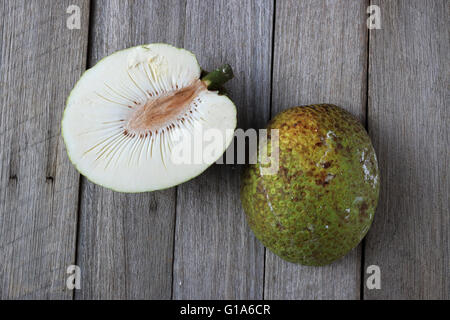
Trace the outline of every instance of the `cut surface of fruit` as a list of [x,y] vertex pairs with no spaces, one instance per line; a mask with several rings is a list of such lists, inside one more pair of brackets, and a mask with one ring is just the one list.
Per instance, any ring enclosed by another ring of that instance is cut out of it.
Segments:
[[[236,123],[236,108],[229,98],[208,89],[210,82],[200,79],[201,70],[194,55],[188,51],[164,44],[149,44],[119,51],[103,59],[92,68],[86,71],[72,91],[68,99],[62,122],[62,133],[70,159],[79,171],[93,182],[116,191],[127,192],[138,192],[151,191],[171,187],[193,178],[201,173],[221,156],[232,140]],[[219,139],[210,139],[212,130]],[[183,161],[179,161],[181,149]]]

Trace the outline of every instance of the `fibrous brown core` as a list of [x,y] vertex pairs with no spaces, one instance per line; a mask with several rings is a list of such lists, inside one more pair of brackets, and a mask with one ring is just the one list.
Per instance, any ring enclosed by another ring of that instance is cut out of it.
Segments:
[[203,81],[198,79],[191,84],[189,86],[159,95],[158,97],[150,98],[145,104],[134,107],[135,110],[128,121],[127,125],[125,127],[125,132],[139,135],[151,133],[163,128],[171,126],[177,122],[182,120],[184,115],[190,111],[189,108],[196,97],[203,91],[207,90],[206,86]]

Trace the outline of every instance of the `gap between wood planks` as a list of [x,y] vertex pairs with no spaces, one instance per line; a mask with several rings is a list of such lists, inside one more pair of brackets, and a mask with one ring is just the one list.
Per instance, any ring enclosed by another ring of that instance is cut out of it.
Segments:
[[[88,35],[87,40],[86,61],[85,70],[89,69],[92,65],[92,52],[93,24],[95,5],[95,0],[89,0],[88,19]],[[82,192],[85,181],[83,180],[85,179],[80,173],[79,178],[78,203],[77,214],[76,234],[75,247],[75,258],[74,265],[78,265],[79,257],[79,251],[81,227],[81,206]],[[76,300],[76,291],[78,290],[73,290],[72,300]]]

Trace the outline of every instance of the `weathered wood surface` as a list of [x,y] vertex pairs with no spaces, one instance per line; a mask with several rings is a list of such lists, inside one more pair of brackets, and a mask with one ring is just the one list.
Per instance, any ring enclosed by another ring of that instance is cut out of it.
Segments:
[[448,18],[450,14],[449,1],[414,0],[392,1],[372,1],[380,6],[382,14],[382,30],[370,30],[369,131],[377,152],[382,175],[381,196],[378,211],[366,241],[365,265],[379,265],[382,275],[381,290],[364,290],[364,299],[449,299],[450,281],[449,273],[450,269],[450,213],[449,209],[450,179],[449,172],[450,114],[448,101],[449,67],[449,37]]
[[[264,248],[254,237],[246,224],[239,197],[239,166],[221,165],[214,165],[199,177],[180,186],[178,191],[175,242],[174,299],[261,299],[263,294]],[[270,103],[271,43],[273,9],[271,1],[207,1],[188,1],[187,9],[185,47],[196,53],[200,63],[205,69],[210,70],[226,62],[233,66],[235,77],[228,86],[238,110],[238,128],[262,128],[269,118]]]
[[[366,91],[367,38],[366,17],[365,12],[367,5],[364,1],[309,1],[277,1],[275,23],[272,115],[290,107],[315,103],[332,103],[341,106],[363,121],[365,117]],[[360,299],[360,284],[361,252],[359,246],[342,259],[326,267],[305,267],[286,262],[267,250],[266,258],[265,299]]]
[[[65,288],[66,268],[75,262],[75,248],[79,176],[68,160],[60,134],[60,123],[66,98],[72,86],[84,70],[86,57],[88,1],[0,1],[0,157],[1,161],[0,196],[0,299],[71,299],[74,293]],[[66,26],[66,8],[71,4],[75,4],[82,8],[83,24],[81,30],[69,30]]]
[[[111,191],[91,183],[83,178],[81,194],[81,203],[79,232],[78,263],[83,273],[82,280],[82,289],[76,293],[76,299],[171,299],[175,202],[176,188],[157,192],[137,194],[123,194]],[[112,1],[95,1],[91,28],[92,32],[90,58],[91,65],[103,57],[117,50],[140,44],[156,42],[165,42],[178,46],[183,46],[185,11],[185,1],[132,1],[128,2],[120,0]]]
[[[368,1],[339,0],[221,1],[182,0],[121,1],[87,1],[7,0],[0,4],[0,299],[34,298],[79,299],[159,298],[252,299],[314,299],[449,298],[450,243],[449,180],[449,110],[448,103],[449,59],[448,0],[370,0],[381,8],[381,29],[368,31],[366,23]],[[211,69],[224,62],[232,63],[236,76],[227,86],[238,109],[238,128],[262,128],[271,115],[291,106],[327,102],[340,105],[366,123],[378,154],[382,181],[380,204],[363,250],[359,246],[343,259],[327,267],[318,268],[304,267],[285,262],[263,248],[246,225],[239,198],[239,166],[214,165],[199,177],[178,187],[159,192],[133,195],[116,193],[94,185],[80,177],[68,160],[60,134],[60,122],[66,97],[86,66],[119,49],[150,42],[165,42],[192,50],[204,68]],[[382,290],[368,290],[360,276],[369,264],[381,267]],[[78,263],[82,272],[82,289],[75,292],[66,289],[66,267]],[[73,4],[81,8],[81,30],[66,29],[66,8]]]

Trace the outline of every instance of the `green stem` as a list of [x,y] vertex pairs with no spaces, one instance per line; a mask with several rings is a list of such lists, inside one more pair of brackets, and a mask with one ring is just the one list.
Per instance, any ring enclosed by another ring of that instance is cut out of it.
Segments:
[[232,69],[230,65],[228,64],[224,64],[224,65],[205,75],[202,79],[202,80],[205,84],[209,90],[219,90],[223,84],[234,77]]

